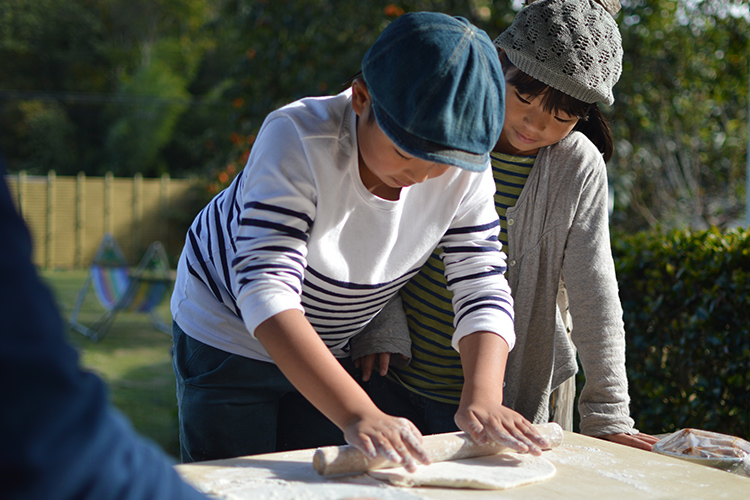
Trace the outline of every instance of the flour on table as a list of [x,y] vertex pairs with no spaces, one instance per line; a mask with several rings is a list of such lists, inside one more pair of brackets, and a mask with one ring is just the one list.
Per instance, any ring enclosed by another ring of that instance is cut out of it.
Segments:
[[395,485],[412,487],[427,486],[480,489],[507,489],[545,480],[551,478],[556,472],[555,466],[546,458],[524,454],[507,453],[496,455],[435,463],[428,465],[420,465],[415,473],[410,473],[403,468],[369,471],[370,476]]
[[604,466],[614,466],[619,462],[615,456],[611,453],[603,451],[597,448],[579,446],[566,444],[562,444],[561,446],[552,450],[549,454],[545,454],[553,464],[562,464],[594,468],[600,468]]

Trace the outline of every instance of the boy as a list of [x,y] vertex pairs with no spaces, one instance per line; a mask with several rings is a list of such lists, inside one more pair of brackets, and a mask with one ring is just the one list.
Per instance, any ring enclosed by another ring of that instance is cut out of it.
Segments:
[[[457,346],[467,336],[507,347],[514,342],[511,295],[503,275],[506,265],[497,240],[498,220],[492,202],[493,185],[488,156],[500,133],[503,113],[503,78],[496,51],[487,35],[462,19],[435,13],[411,13],[393,21],[364,56],[361,74],[349,89],[336,96],[302,99],[268,115],[243,172],[198,215],[187,235],[171,305],[174,317],[174,365],[177,381],[182,461],[193,461],[343,443],[340,435],[372,457],[380,454],[413,470],[417,461],[428,461],[413,423],[381,413],[347,371],[349,342],[420,268],[436,245],[442,246],[460,321],[454,340]],[[539,452],[530,439],[537,435],[530,429],[515,443],[517,450]]]

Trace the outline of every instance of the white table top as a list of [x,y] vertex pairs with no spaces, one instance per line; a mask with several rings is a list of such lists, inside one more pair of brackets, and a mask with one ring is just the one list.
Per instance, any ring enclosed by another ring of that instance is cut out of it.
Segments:
[[331,478],[319,476],[312,467],[313,449],[243,457],[217,461],[178,465],[176,469],[187,480],[203,491],[216,498],[266,500],[307,499],[349,499],[378,498],[387,500],[438,499],[492,499],[509,498],[546,499],[575,498],[611,500],[662,499],[750,499],[750,479],[717,469],[565,431],[564,444],[543,454],[557,469],[555,476],[545,481],[508,490],[461,490],[445,488],[405,488],[390,486],[364,475]]

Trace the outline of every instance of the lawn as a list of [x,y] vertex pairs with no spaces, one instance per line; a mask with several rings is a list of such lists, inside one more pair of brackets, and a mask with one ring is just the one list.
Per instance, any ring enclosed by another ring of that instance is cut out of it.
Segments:
[[[179,455],[175,382],[170,356],[171,340],[170,336],[152,327],[147,314],[120,313],[106,336],[96,342],[73,330],[67,331],[70,342],[80,350],[82,366],[100,375],[109,386],[111,402],[124,413],[141,434],[160,445],[166,453],[176,459]],[[78,292],[86,277],[87,271],[55,271],[42,272],[42,276],[53,290],[64,318],[69,320]],[[98,303],[91,289],[81,310],[79,321],[88,326],[105,311]],[[170,323],[169,300],[168,295],[158,309],[159,314],[165,322]]]

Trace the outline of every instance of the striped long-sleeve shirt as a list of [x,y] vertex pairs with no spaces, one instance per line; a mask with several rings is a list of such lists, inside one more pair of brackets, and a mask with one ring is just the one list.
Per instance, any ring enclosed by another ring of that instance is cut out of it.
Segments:
[[350,90],[336,96],[304,99],[277,110],[266,119],[243,172],[202,210],[190,227],[178,267],[176,284],[171,305],[174,318],[187,334],[211,346],[250,358],[271,361],[253,333],[258,324],[287,309],[300,309],[335,356],[347,356],[349,341],[421,267],[438,244],[443,250],[448,285],[454,292],[457,327],[455,341],[477,329],[493,331],[514,343],[512,301],[505,277],[505,258],[498,240],[499,223],[492,201],[494,185],[490,171],[479,174],[453,168],[441,176],[401,190],[399,201],[386,200],[369,193],[360,180],[356,136],[356,115],[352,112]]

